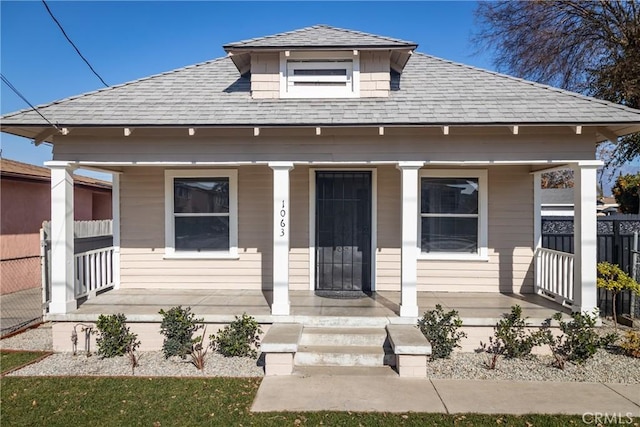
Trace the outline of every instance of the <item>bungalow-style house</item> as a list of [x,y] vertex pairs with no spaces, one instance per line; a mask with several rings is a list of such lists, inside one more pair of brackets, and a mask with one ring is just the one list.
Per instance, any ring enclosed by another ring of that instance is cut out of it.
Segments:
[[[544,286],[535,262],[540,242],[540,174],[546,171],[570,166],[575,173],[575,253],[556,293],[577,312],[596,308],[596,170],[602,163],[595,158],[596,143],[640,131],[640,110],[418,53],[416,42],[322,25],[226,44],[227,56],[37,107],[58,129],[51,128],[35,111],[25,110],[2,116],[2,131],[53,144],[52,183],[55,270],[50,318],[61,322],[81,319],[90,312],[74,298],[71,234],[73,205],[71,172],[80,166],[113,173],[116,289],[104,295],[146,290],[147,298],[167,295],[165,307],[186,303],[188,295],[230,295],[224,304],[252,314],[255,306],[235,303],[239,295],[265,295],[269,312],[261,314],[261,323],[303,321],[310,305],[323,306],[324,297],[366,297],[385,304],[385,321],[412,323],[422,313],[422,302],[467,293],[474,308],[483,309],[482,296],[518,295],[524,301]],[[158,321],[156,313],[137,312],[139,320]],[[566,268],[568,257],[546,259]],[[338,311],[318,309],[317,315],[330,317]]]

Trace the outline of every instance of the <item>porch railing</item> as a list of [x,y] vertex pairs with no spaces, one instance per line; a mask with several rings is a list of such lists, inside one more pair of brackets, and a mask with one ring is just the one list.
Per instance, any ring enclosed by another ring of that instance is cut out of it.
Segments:
[[114,247],[107,247],[78,253],[74,255],[75,263],[75,295],[76,299],[84,297],[94,297],[97,292],[113,287],[114,283],[113,276],[113,261]]
[[564,305],[571,305],[573,301],[574,267],[574,255],[572,254],[544,248],[538,248],[536,255],[536,273],[535,293],[554,299],[557,302]]

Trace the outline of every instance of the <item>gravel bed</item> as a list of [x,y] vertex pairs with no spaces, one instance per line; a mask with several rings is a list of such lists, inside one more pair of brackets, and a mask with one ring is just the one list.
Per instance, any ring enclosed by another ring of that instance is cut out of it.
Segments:
[[[491,370],[486,367],[487,355],[483,353],[454,353],[450,359],[433,360],[428,363],[428,377],[436,379],[472,379],[538,381],[597,382],[640,384],[640,359],[613,353],[600,349],[593,358],[581,365],[567,364],[564,371],[551,366],[552,356],[533,355],[525,359],[511,359],[500,358],[496,370]],[[70,353],[56,353],[39,362],[13,372],[11,376],[74,376],[78,375],[109,376],[154,376],[197,377],[206,376],[259,377],[264,375],[261,361],[248,358],[227,358],[211,351],[206,356],[205,370],[198,371],[189,361],[174,357],[165,360],[162,352],[140,352],[140,366],[133,371],[127,357],[104,359],[97,356],[74,355]],[[52,350],[51,325],[44,324],[39,327],[0,341],[0,349],[35,350]],[[600,334],[614,330],[609,325],[599,329]]]

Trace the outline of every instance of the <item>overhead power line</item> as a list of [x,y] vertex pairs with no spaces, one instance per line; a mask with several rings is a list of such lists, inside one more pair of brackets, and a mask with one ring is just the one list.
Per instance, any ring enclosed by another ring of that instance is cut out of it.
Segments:
[[45,0],[41,0],[47,11],[52,19],[57,25],[61,31],[64,36],[71,45],[75,50],[80,57],[86,64],[95,75],[102,83],[106,87],[110,87],[97,72],[83,55],[67,34],[64,29],[60,23],[53,14]]
[[9,88],[35,111],[41,117],[48,123],[53,127],[59,131],[61,130],[56,125],[46,118],[37,108],[33,106],[33,104],[28,101],[25,96],[23,96],[13,84],[0,72],[1,81],[6,84]]

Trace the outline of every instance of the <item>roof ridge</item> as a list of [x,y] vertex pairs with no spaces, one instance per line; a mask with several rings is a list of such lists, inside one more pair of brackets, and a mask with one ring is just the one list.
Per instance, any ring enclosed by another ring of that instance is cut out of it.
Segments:
[[416,51],[414,54],[457,66],[493,75],[499,77],[528,84],[532,86],[563,94],[587,101],[593,102],[608,106],[617,108],[624,111],[633,113],[640,114],[640,110],[636,109],[609,101],[604,100],[591,96],[585,95],[572,91],[533,81],[494,71],[483,68],[470,65],[455,61],[444,59],[439,57]]
[[[75,95],[60,99],[47,103],[36,105],[35,110],[48,107],[92,95],[113,90],[123,87],[161,77],[167,75],[202,66],[203,66],[229,58],[224,56],[193,64],[188,65],[164,72],[154,74],[115,85]],[[25,108],[0,117],[7,118],[33,111],[34,108]],[[58,124],[57,120],[52,119],[53,124]]]
[[347,29],[333,26],[326,24],[316,24],[313,25],[293,30],[291,30],[265,36],[256,37],[225,44],[224,43],[223,48],[234,47],[240,47],[240,46],[251,42],[267,40],[275,38],[309,31],[313,29],[317,29],[321,28],[334,30],[347,33],[364,36],[373,37],[389,41],[391,42],[418,45],[414,42],[380,35],[357,30]]

